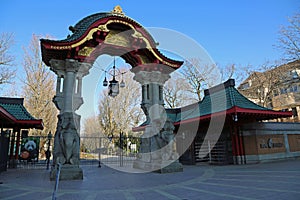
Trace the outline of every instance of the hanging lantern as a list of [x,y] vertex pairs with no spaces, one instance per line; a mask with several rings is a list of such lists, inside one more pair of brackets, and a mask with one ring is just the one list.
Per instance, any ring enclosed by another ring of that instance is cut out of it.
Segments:
[[122,81],[120,83],[120,87],[123,88],[125,87],[125,83],[122,78]]
[[[120,70],[115,68],[115,59],[114,57],[114,62],[112,74],[107,71],[104,72],[107,73],[111,75],[112,76],[112,80],[109,81],[109,86],[108,83],[105,73],[105,78],[103,82],[103,86],[105,87],[108,86],[108,95],[112,97],[116,97],[119,93],[119,87],[124,88],[125,86],[125,82],[123,80],[123,74],[125,73],[121,73]],[[117,77],[118,75],[122,75],[122,80],[120,84],[119,83],[116,79],[116,75]],[[116,74],[116,70],[120,73]]]
[[106,78],[106,75],[105,78],[103,82],[103,85],[104,87],[108,86],[108,82]]
[[116,81],[114,77],[112,81],[109,81],[110,85],[109,83],[109,96],[115,97],[116,96],[119,94],[119,84],[117,80]]

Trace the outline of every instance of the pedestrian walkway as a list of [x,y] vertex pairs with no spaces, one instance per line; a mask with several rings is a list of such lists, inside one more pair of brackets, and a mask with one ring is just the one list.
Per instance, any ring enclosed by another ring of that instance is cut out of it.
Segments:
[[[269,163],[245,165],[213,166],[209,165],[193,166],[184,166],[184,172],[166,174],[150,173],[127,173],[112,169],[106,166],[99,168],[95,166],[82,166],[84,173],[84,179],[81,181],[61,181],[58,188],[57,199],[66,200],[92,200],[97,199],[104,200],[108,199],[115,200],[123,199],[128,200],[143,200],[170,199],[175,200],[214,199],[230,200],[233,199],[273,199],[271,200],[281,199],[298,200],[300,195],[300,159],[296,160]],[[11,169],[0,174],[0,200],[33,200],[37,199],[42,200],[51,200],[55,182],[49,181],[49,171],[38,169]]]

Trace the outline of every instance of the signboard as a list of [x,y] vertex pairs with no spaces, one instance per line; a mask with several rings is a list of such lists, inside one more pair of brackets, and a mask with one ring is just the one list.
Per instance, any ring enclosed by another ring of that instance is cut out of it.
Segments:
[[39,137],[29,136],[31,137],[24,138],[22,139],[21,146],[21,150],[20,159],[24,160],[33,161],[38,161],[39,151],[40,137]]
[[279,153],[286,152],[286,150],[284,140],[284,136],[280,134],[276,135],[263,135],[257,136],[257,142],[258,150],[258,154],[262,154]]

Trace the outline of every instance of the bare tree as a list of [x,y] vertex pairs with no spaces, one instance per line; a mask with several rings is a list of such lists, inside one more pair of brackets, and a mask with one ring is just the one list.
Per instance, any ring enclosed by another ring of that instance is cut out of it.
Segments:
[[244,79],[246,74],[242,67],[236,64],[228,64],[224,66],[221,67],[220,65],[216,64],[216,66],[218,66],[220,70],[221,78],[222,82],[224,82],[228,80],[229,79],[235,79],[236,84],[237,83],[240,83]]
[[300,58],[300,13],[295,14],[295,15],[288,19],[290,25],[282,27],[281,28],[279,32],[279,43],[275,46],[280,49],[283,50],[285,56],[284,57],[288,60],[299,60]]
[[187,91],[191,91],[192,89],[191,87],[184,77],[177,75],[178,76],[174,76],[165,83],[163,92],[164,96],[164,101],[166,105],[166,107],[171,108],[175,108],[182,107],[195,102],[195,100],[192,95],[188,94],[187,95]]
[[194,95],[194,100],[197,101],[201,101],[203,97],[203,91],[218,84],[231,78],[238,77],[236,76],[237,72],[236,65],[232,64],[228,65],[224,67],[221,67],[216,64],[202,64],[200,59],[194,58],[191,59],[185,62],[185,65],[183,69],[182,68],[182,72],[184,79],[188,82],[190,86],[186,91],[188,93]]
[[188,61],[185,62],[185,66],[186,66],[183,71],[183,75],[190,85],[191,87],[192,88],[186,91],[189,92],[195,95],[195,99],[198,101],[201,101],[203,94],[204,89],[208,87],[208,83],[206,81],[207,79],[207,75],[214,69],[211,67],[205,67],[201,65],[201,61],[199,59],[193,58]]
[[14,67],[13,66],[14,56],[10,53],[10,49],[12,46],[14,42],[14,37],[12,33],[2,33],[0,36],[0,85],[3,84],[4,84],[12,83],[12,81],[16,74],[16,71]]
[[272,104],[273,92],[278,89],[279,85],[286,81],[290,79],[290,73],[287,73],[294,69],[294,65],[288,64],[281,65],[277,63],[266,62],[259,67],[256,71],[248,70],[252,68],[245,69],[249,76],[238,88],[241,93],[250,99],[262,106],[273,108]]
[[99,104],[99,118],[100,126],[103,132],[103,134],[108,136],[113,137],[117,132],[117,125],[114,118],[113,109],[113,104],[111,100],[110,102],[110,98],[106,92],[106,91],[101,95],[100,99],[101,97]]
[[24,60],[23,65],[25,72],[25,79],[21,81],[24,83],[23,92],[25,99],[25,105],[28,110],[34,117],[39,119],[43,119],[44,126],[44,130],[42,132],[38,132],[35,130],[33,130],[35,135],[38,134],[46,136],[50,131],[54,134],[57,120],[57,110],[52,100],[52,99],[55,94],[55,77],[46,65],[42,62],[40,52],[39,37],[37,35],[33,35],[30,45],[26,48],[24,48]]
[[88,150],[92,152],[96,152],[97,148],[100,148],[100,141],[99,137],[100,137],[101,128],[98,117],[96,116],[91,116],[84,120],[83,125],[84,126],[83,133],[81,139],[81,150],[82,152],[86,152]]
[[83,135],[89,137],[99,137],[101,129],[98,117],[96,116],[91,116],[87,118],[86,118],[83,123],[84,128],[83,131]]

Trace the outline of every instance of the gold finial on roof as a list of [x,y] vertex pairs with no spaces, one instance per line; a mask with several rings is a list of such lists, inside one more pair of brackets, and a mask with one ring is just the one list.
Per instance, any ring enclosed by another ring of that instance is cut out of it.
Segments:
[[116,5],[112,11],[112,13],[120,14],[124,15],[123,11],[120,5],[117,5],[117,7]]

